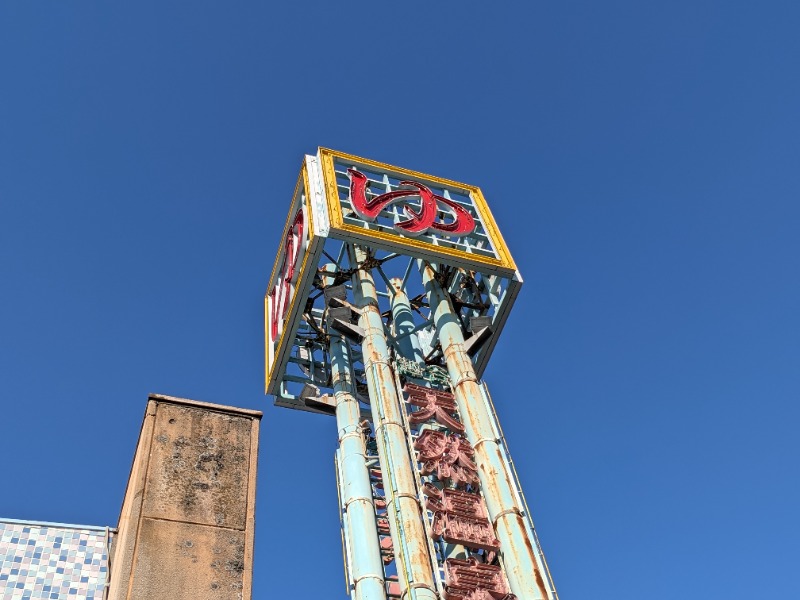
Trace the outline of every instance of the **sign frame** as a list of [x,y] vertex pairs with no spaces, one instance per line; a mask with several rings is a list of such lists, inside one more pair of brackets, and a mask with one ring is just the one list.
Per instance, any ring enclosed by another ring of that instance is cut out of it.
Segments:
[[[274,395],[281,380],[274,375],[284,373],[291,346],[288,341],[294,339],[299,325],[299,316],[316,272],[315,268],[322,251],[325,238],[318,235],[316,212],[313,208],[311,198],[314,191],[310,184],[309,171],[313,166],[308,164],[312,157],[305,156],[300,170],[287,219],[281,234],[278,251],[271,273],[264,300],[265,350],[265,393]],[[303,253],[299,268],[296,273],[291,291],[291,295],[283,318],[283,327],[279,332],[276,341],[272,336],[272,303],[271,294],[277,283],[278,273],[283,264],[285,243],[298,210],[303,210],[305,215],[305,226],[308,230],[300,249]]]
[[[341,239],[391,251],[416,256],[437,262],[443,262],[455,266],[485,272],[494,272],[510,277],[517,271],[516,266],[485,199],[479,187],[368,159],[321,147],[319,153],[322,168],[323,182],[330,221],[330,236]],[[399,179],[410,179],[420,183],[459,190],[468,195],[485,229],[496,258],[471,253],[453,248],[438,246],[422,240],[394,233],[361,227],[345,222],[337,187],[336,175],[334,163],[337,159],[348,164],[363,165],[371,170],[395,176]]]

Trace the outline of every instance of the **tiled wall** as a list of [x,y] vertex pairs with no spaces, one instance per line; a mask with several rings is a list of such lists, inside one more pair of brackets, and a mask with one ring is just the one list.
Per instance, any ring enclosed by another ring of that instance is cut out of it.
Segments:
[[108,549],[112,537],[107,529],[0,519],[0,600],[45,599],[81,600],[85,599],[102,600],[108,573]]

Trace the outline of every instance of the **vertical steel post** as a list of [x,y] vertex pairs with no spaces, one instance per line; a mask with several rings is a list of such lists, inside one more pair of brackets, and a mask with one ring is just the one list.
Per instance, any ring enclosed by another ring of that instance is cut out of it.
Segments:
[[361,311],[359,325],[365,332],[362,348],[363,360],[387,505],[387,510],[397,566],[402,599],[415,600],[437,600],[431,557],[425,534],[410,453],[406,440],[399,398],[390,364],[390,356],[377,297],[377,290],[369,269],[363,267],[367,254],[363,248],[356,246],[351,264],[360,265],[352,278],[355,302]]
[[393,277],[390,281],[392,287],[389,291],[392,296],[391,308],[393,319],[395,337],[404,336],[396,342],[402,356],[417,363],[423,363],[424,359],[417,336],[413,332],[415,325],[411,304],[407,295],[402,288],[402,279]]
[[330,341],[332,384],[336,406],[336,419],[338,431],[340,464],[342,473],[341,494],[347,525],[348,544],[351,550],[352,563],[350,567],[354,585],[353,600],[386,600],[386,595],[382,561],[377,529],[375,512],[366,458],[366,448],[360,425],[360,406],[355,397],[349,346],[340,336],[332,335]]
[[434,324],[443,352],[459,412],[466,431],[466,437],[473,447],[482,490],[490,517],[501,546],[501,554],[511,590],[519,600],[548,600],[543,574],[537,568],[535,542],[529,535],[523,519],[523,508],[517,500],[512,477],[502,456],[502,451],[492,427],[492,419],[485,405],[471,359],[464,349],[464,339],[459,321],[450,303],[449,297],[435,277],[435,271],[428,263],[421,262],[422,277],[434,320]]

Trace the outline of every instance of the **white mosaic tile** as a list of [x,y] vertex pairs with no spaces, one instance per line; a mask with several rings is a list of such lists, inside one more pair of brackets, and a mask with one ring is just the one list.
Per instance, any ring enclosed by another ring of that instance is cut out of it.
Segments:
[[80,599],[101,600],[107,579],[108,561],[108,550],[113,536],[109,530],[101,528],[27,522],[0,519],[0,600],[76,600]]

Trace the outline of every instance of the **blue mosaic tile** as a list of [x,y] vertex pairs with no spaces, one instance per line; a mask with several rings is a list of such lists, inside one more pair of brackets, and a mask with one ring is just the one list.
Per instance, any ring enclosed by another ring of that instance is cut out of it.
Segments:
[[68,600],[78,598],[92,600],[102,600],[107,578],[108,552],[112,536],[108,530],[66,525],[0,520],[0,600]]

